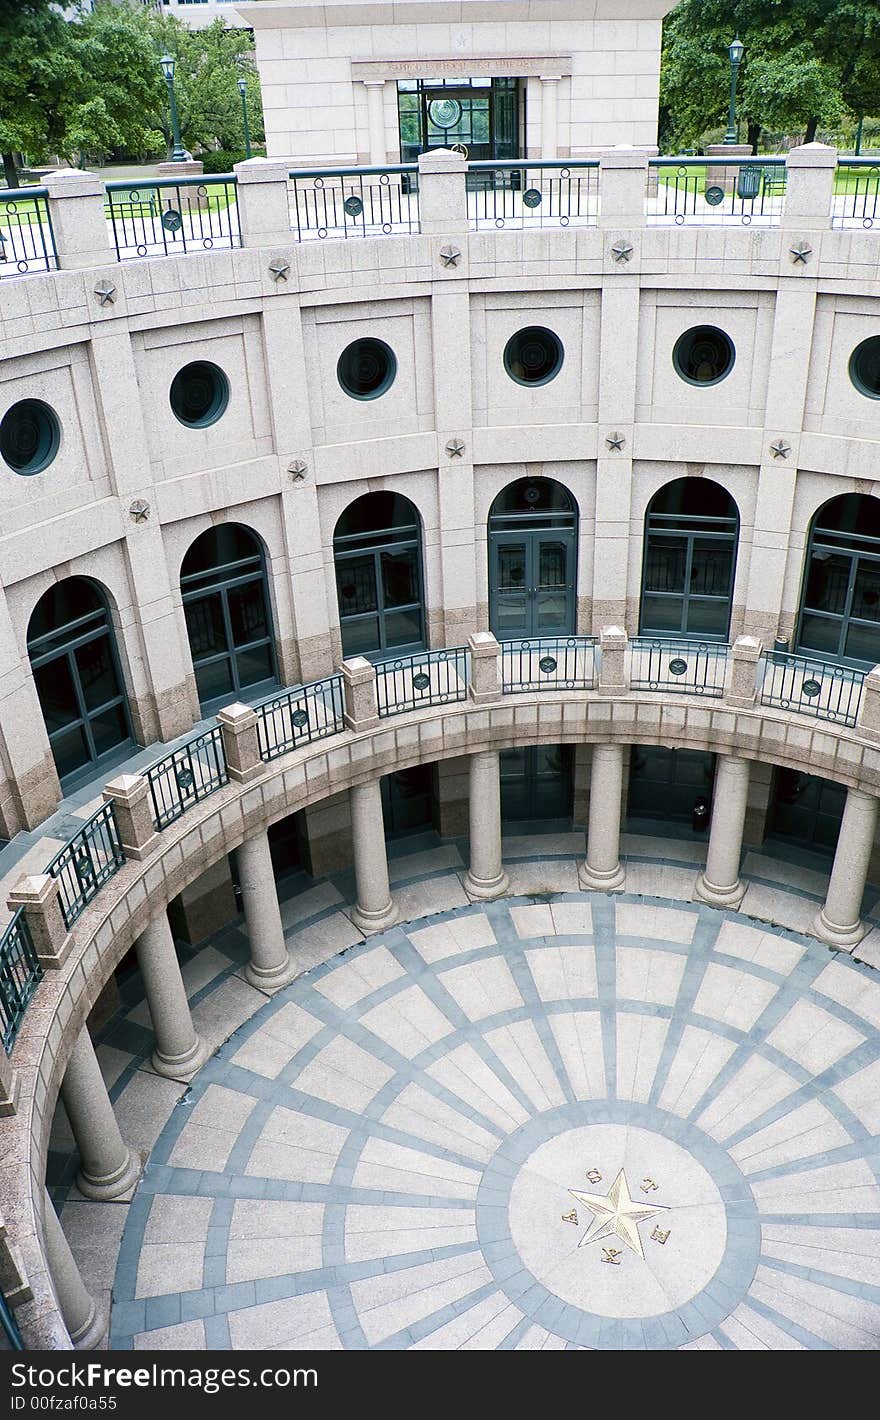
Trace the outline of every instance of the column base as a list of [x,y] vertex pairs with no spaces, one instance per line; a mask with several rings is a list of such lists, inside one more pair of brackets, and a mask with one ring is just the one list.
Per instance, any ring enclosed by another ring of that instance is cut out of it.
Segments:
[[140,1155],[129,1149],[127,1159],[116,1173],[102,1178],[94,1178],[81,1171],[77,1174],[76,1187],[83,1196],[89,1199],[99,1201],[107,1201],[131,1198],[141,1176],[143,1165]]
[[106,1337],[109,1326],[109,1315],[99,1308],[93,1299],[90,1317],[74,1332],[68,1332],[75,1349],[87,1351],[99,1348]]
[[731,887],[719,887],[709,883],[702,872],[697,878],[693,893],[695,899],[719,908],[738,908],[744,898],[747,885],[740,880]]
[[868,927],[859,920],[854,924],[843,927],[830,923],[824,914],[824,910],[820,910],[815,917],[811,928],[813,935],[831,946],[843,949],[851,949],[861,941],[868,933]]
[[272,995],[295,980],[300,973],[288,953],[287,962],[271,969],[262,969],[256,966],[250,960],[245,966],[242,973],[248,984],[265,993]]
[[348,914],[356,927],[366,935],[370,935],[383,931],[397,923],[400,919],[399,909],[393,899],[389,899],[387,906],[379,911],[375,912],[368,912],[355,905]]
[[618,863],[614,869],[609,871],[601,871],[590,868],[588,863],[584,862],[579,865],[578,872],[578,880],[581,887],[588,891],[613,892],[622,891],[625,883],[625,871],[622,864]]
[[503,870],[496,878],[489,880],[482,880],[474,877],[468,872],[462,875],[460,880],[466,894],[471,901],[484,901],[491,900],[508,895],[510,887],[509,879],[507,873]]
[[194,1045],[184,1055],[173,1057],[164,1055],[157,1049],[151,1057],[151,1065],[154,1072],[161,1076],[189,1083],[212,1053],[211,1047],[197,1036]]

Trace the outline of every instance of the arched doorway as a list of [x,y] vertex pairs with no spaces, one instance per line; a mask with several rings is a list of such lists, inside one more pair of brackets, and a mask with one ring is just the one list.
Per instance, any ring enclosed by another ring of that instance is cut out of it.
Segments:
[[639,630],[641,634],[694,637],[709,640],[726,641],[729,631],[739,526],[738,510],[728,491],[713,481],[705,478],[681,478],[666,485],[653,496],[646,515]]
[[181,589],[189,642],[202,711],[213,710],[244,692],[251,698],[278,685],[273,631],[266,580],[265,560],[261,543],[253,533],[241,525],[230,523],[211,528],[199,536],[186,553],[181,570]]
[[385,654],[403,654],[425,649],[425,624],[420,517],[414,505],[404,496],[386,491],[359,496],[341,515],[336,526],[333,545],[343,655],[381,658]]
[[880,657],[880,500],[869,495],[841,494],[819,508],[811,524],[796,637],[796,649],[863,666],[876,664]]
[[65,791],[88,776],[93,767],[133,743],[127,699],[119,667],[115,637],[105,596],[97,584],[84,577],[70,577],[52,586],[39,600],[31,615],[27,632],[27,649],[57,771]]
[[544,478],[525,478],[508,485],[493,501],[489,516],[489,612],[491,629],[499,639],[573,634],[576,626],[576,561],[578,510],[574,498],[560,483]]

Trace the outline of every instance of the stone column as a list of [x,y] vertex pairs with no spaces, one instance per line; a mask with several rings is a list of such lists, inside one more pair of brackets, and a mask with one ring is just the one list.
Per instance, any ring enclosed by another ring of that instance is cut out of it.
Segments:
[[540,77],[541,89],[541,158],[548,160],[555,160],[558,152],[558,87],[561,75],[542,76]]
[[350,915],[356,926],[366,933],[381,931],[399,921],[399,911],[391,896],[389,882],[380,784],[377,779],[351,788],[350,793],[354,864],[357,889],[357,902]]
[[61,1085],[60,1093],[69,1119],[80,1157],[77,1187],[85,1197],[101,1201],[131,1196],[141,1172],[141,1159],[124,1143],[88,1029],[84,1024],[73,1047]]
[[268,836],[265,830],[242,843],[236,851],[236,860],[250,947],[250,960],[244,968],[244,975],[250,984],[265,992],[273,992],[288,984],[297,975],[285,942]]
[[469,809],[470,861],[468,870],[463,879],[465,891],[472,900],[486,900],[502,896],[509,891],[509,882],[502,863],[501,807],[500,796],[500,757],[498,752],[489,751],[470,755],[469,769]]
[[868,931],[860,918],[861,905],[866,883],[877,820],[878,798],[850,787],[847,796],[825,902],[813,923],[814,934],[832,946],[846,948],[856,945]]
[[71,1340],[77,1349],[90,1350],[99,1346],[106,1332],[107,1319],[99,1315],[95,1300],[87,1290],[49,1195],[44,1193],[44,1241],[49,1271],[63,1319]]
[[384,119],[384,100],[383,93],[386,81],[382,79],[363,80],[367,99],[369,144],[370,150],[370,165],[378,167],[386,165],[387,159]]
[[586,862],[579,867],[579,882],[587,890],[616,891],[622,889],[625,877],[619,854],[624,747],[616,744],[596,744],[593,750],[591,778]]
[[142,933],[135,943],[135,947],[156,1038],[156,1046],[152,1058],[153,1069],[162,1076],[190,1081],[207,1057],[208,1049],[196,1034],[167,915],[164,910]]
[[745,817],[748,801],[750,770],[750,761],[736,756],[720,754],[717,759],[710,833],[706,866],[697,879],[695,897],[718,907],[738,907],[746,891],[739,875]]

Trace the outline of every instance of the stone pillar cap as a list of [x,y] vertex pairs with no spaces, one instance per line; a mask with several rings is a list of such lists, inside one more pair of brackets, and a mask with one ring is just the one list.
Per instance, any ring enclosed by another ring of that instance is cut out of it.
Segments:
[[607,625],[600,628],[600,638],[603,640],[613,638],[621,638],[624,640],[628,639],[626,630],[622,627],[617,625]]
[[15,884],[9,896],[10,901],[15,901],[16,905],[23,903],[40,903],[50,896],[56,887],[56,880],[49,874],[34,874],[22,876]]
[[447,148],[435,148],[426,153],[420,154],[418,158],[418,169],[422,173],[465,172],[467,165],[467,161],[464,155]]
[[648,168],[648,154],[644,149],[640,149],[628,144],[621,144],[599,152],[599,162],[601,168],[624,168],[631,169]]
[[[65,167],[53,170],[46,175],[45,185],[51,197],[56,198],[103,195],[104,185],[98,174],[78,169]],[[27,188],[21,190],[26,193]]]
[[287,160],[270,159],[262,156],[258,156],[233,164],[233,170],[240,182],[249,183],[255,183],[287,180],[290,169],[296,165]]
[[138,774],[122,773],[105,785],[103,791],[105,798],[109,796],[116,797],[129,797],[141,790],[145,790],[149,786],[145,776]]
[[746,657],[757,657],[761,652],[763,648],[763,643],[759,638],[744,635],[736,638],[732,648],[734,652]]
[[471,634],[468,639],[470,644],[473,649],[494,649],[500,644],[493,633],[485,631],[478,631]]
[[360,656],[355,656],[342,661],[341,666],[341,670],[345,673],[352,675],[363,675],[365,671],[372,673],[374,670],[372,663],[365,658]]
[[216,717],[221,723],[234,725],[246,718],[255,717],[256,713],[253,708],[240,702],[235,702],[219,710]]
[[824,167],[836,167],[838,159],[838,152],[837,148],[815,141],[808,144],[800,145],[789,150],[787,161],[787,166]]

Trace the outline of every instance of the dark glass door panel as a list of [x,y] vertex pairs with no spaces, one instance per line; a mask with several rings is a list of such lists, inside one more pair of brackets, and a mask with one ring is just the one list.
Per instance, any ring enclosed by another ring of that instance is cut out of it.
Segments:
[[273,675],[273,660],[270,645],[265,643],[236,653],[235,663],[239,688],[244,688],[258,684],[271,679]]
[[347,557],[337,563],[336,572],[340,611],[341,616],[359,615],[378,610],[378,591],[376,579],[375,557],[372,553],[359,557]]
[[433,826],[433,766],[421,765],[382,777],[381,784],[385,829],[387,835],[394,836],[429,829]]
[[48,733],[52,736],[63,727],[81,719],[81,712],[77,697],[72,671],[67,656],[61,656],[34,670],[35,682]]
[[654,819],[678,822],[690,822],[695,800],[702,795],[711,799],[715,759],[714,755],[697,751],[642,745],[634,746],[631,753],[628,801],[628,814],[631,819]]
[[125,742],[130,737],[123,704],[118,704],[101,711],[97,714],[90,717],[88,723],[93,739],[96,758]]
[[847,792],[843,786],[830,781],[789,769],[777,769],[774,775],[768,827],[769,835],[779,837],[813,850],[833,852],[836,846]]
[[268,629],[263,582],[257,582],[238,587],[228,588],[228,606],[233,645],[240,646],[268,637]]
[[57,772],[62,781],[69,775],[86,767],[92,760],[91,750],[82,723],[80,725],[52,736],[50,741]]
[[687,562],[687,539],[683,537],[678,538],[666,537],[653,537],[649,536],[649,544],[646,557],[644,584],[646,591],[666,593],[683,593],[685,589],[685,578]]
[[384,604],[386,609],[414,605],[419,603],[419,586],[418,561],[415,549],[410,548],[397,551],[385,551],[380,554]]
[[572,752],[570,746],[541,745],[502,751],[500,757],[502,816],[507,822],[568,819],[572,810]]
[[232,692],[234,685],[231,662],[229,656],[223,656],[215,660],[195,665],[196,682],[200,702],[204,705]]
[[574,536],[549,536],[537,530],[524,535],[496,534],[490,537],[490,601],[493,632],[502,639],[572,634],[574,627]]
[[120,690],[109,637],[104,636],[76,649],[74,657],[85,706],[90,712],[119,698]]
[[194,660],[226,651],[226,633],[221,592],[216,592],[198,600],[185,603],[184,608],[191,654]]

